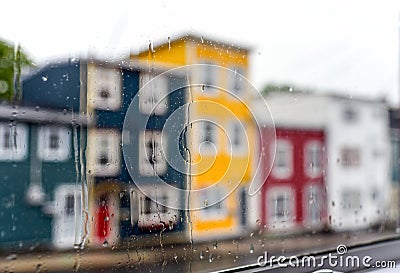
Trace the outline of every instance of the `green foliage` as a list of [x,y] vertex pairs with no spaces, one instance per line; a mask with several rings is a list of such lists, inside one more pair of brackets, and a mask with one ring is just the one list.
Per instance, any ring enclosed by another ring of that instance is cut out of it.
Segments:
[[269,94],[273,92],[300,92],[305,93],[310,92],[312,91],[307,89],[301,88],[301,89],[292,85],[288,84],[278,84],[270,83],[266,85],[265,85],[263,89],[262,90],[262,94],[267,95],[265,94]]
[[5,41],[0,40],[0,100],[6,100],[10,101],[14,98],[18,97],[20,93],[20,84],[21,68],[31,66],[34,64],[32,62],[25,53],[23,53],[20,46],[14,47],[14,45]]

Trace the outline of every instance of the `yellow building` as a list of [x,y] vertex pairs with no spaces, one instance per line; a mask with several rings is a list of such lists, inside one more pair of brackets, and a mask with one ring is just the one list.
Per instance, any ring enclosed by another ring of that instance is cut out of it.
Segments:
[[192,125],[189,128],[190,136],[187,140],[191,155],[190,180],[187,187],[193,191],[190,196],[189,209],[200,208],[204,209],[191,210],[190,217],[193,236],[194,240],[216,237],[225,234],[229,236],[240,233],[249,220],[248,205],[246,201],[247,189],[252,179],[253,167],[253,156],[255,147],[254,126],[249,107],[252,98],[247,80],[249,69],[249,49],[192,35],[185,35],[173,40],[169,40],[162,44],[152,46],[137,54],[131,54],[130,58],[131,62],[151,68],[155,67],[172,68],[187,65],[195,65],[190,71],[188,86],[190,93],[187,97],[187,101],[190,105],[189,118]]

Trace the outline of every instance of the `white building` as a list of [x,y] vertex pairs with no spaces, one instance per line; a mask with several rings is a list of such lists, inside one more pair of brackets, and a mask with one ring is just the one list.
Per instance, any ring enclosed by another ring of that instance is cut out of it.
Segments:
[[387,106],[384,102],[362,99],[351,99],[335,95],[302,93],[273,93],[265,97],[271,112],[276,127],[283,127],[305,129],[315,128],[324,129],[326,138],[325,149],[326,154],[325,171],[327,211],[327,219],[329,226],[335,230],[349,230],[368,227],[379,223],[386,218],[389,204],[390,180],[389,176],[390,166],[390,150],[388,116]]

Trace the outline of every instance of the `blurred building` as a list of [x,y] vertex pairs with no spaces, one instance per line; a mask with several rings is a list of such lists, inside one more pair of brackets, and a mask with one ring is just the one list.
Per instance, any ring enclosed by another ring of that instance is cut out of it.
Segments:
[[[184,211],[177,210],[184,207],[184,196],[169,196],[157,178],[161,177],[162,181],[180,188],[184,188],[186,181],[185,174],[179,174],[167,164],[164,157],[160,156],[160,133],[169,115],[183,104],[185,97],[184,88],[167,96],[158,111],[152,112],[155,100],[153,96],[137,96],[139,89],[160,72],[156,70],[149,71],[139,67],[133,67],[117,63],[102,62],[95,60],[70,60],[66,62],[52,63],[42,68],[23,82],[23,104],[43,109],[56,109],[70,115],[83,115],[90,123],[85,134],[83,151],[75,151],[84,164],[73,173],[79,173],[79,180],[85,190],[79,204],[84,208],[81,223],[76,224],[83,226],[90,236],[91,245],[111,245],[127,239],[132,235],[143,235],[166,230],[168,232],[184,231]],[[164,91],[182,84],[182,77],[164,77],[165,86],[159,87]],[[132,152],[127,156],[131,159],[128,166],[122,152],[122,138]],[[123,131],[123,125],[129,108],[131,121],[129,130]],[[139,190],[135,185],[129,172],[135,175],[135,182],[148,185]],[[175,116],[175,123],[182,123],[187,119],[184,114]],[[153,201],[162,199],[171,206],[162,206]],[[147,188],[148,197],[140,193]],[[167,153],[173,153],[177,151],[167,148]]]
[[0,195],[2,209],[0,215],[0,243],[2,247],[6,246],[14,248],[34,248],[38,246],[48,246],[53,245],[61,248],[73,246],[76,238],[80,239],[82,232],[81,228],[75,229],[76,220],[80,221],[80,203],[81,193],[80,182],[77,178],[76,168],[80,168],[81,163],[75,153],[81,149],[80,139],[85,138],[87,121],[85,116],[77,114],[73,115],[54,110],[1,104],[0,109],[0,171],[3,175],[0,181],[1,188]]
[[[325,189],[327,208],[327,223],[333,230],[347,230],[367,227],[378,224],[387,218],[390,190],[389,163],[390,155],[388,113],[386,104],[379,101],[341,97],[342,96],[302,93],[273,93],[265,97],[270,109],[277,128],[285,128],[307,130],[311,128],[318,128],[323,131],[325,138],[322,148],[326,157],[326,164],[322,162],[325,184]],[[279,137],[277,148],[276,161],[283,153],[289,166],[295,166],[297,159],[303,157],[303,152],[291,149],[290,136],[287,135],[286,144],[279,145]],[[297,179],[302,180],[306,183],[313,180],[302,176],[302,172],[294,173]],[[275,173],[272,169],[272,178]]]
[[[190,93],[186,98],[186,103],[190,104],[189,119],[193,126],[189,129],[190,135],[188,145],[191,152],[191,159],[192,167],[190,173],[189,189],[196,191],[201,189],[201,194],[193,194],[190,203],[189,208],[206,208],[199,210],[191,211],[191,224],[194,240],[199,239],[237,235],[244,231],[249,223],[252,216],[247,199],[247,191],[253,175],[253,155],[256,148],[253,142],[255,133],[255,127],[248,107],[253,99],[244,80],[239,76],[229,76],[233,74],[249,77],[249,49],[228,43],[193,35],[184,35],[178,38],[157,45],[152,45],[137,54],[131,54],[131,63],[150,67],[174,68],[187,65],[198,64],[204,64],[190,71],[188,84]],[[216,187],[211,186],[218,183]],[[254,223],[255,219],[250,221]]]
[[392,196],[391,200],[392,200],[390,216],[392,221],[397,224],[397,227],[400,227],[400,213],[399,215],[400,207],[400,153],[400,112],[398,108],[389,109],[389,120],[390,132],[391,154],[391,159],[390,163],[391,173],[391,185],[393,189],[391,192]]
[[[319,126],[307,126],[284,124],[275,119],[276,141],[274,146],[271,139],[267,137],[271,128],[262,128],[262,134],[267,136],[263,138],[265,150],[262,153],[262,166],[265,173],[262,177],[268,177],[262,188],[260,202],[261,223],[269,231],[279,231],[277,232],[296,230],[315,230],[322,229],[326,222],[326,204],[325,171],[327,165],[325,151],[325,136],[323,127]],[[269,173],[269,166],[273,166]]]

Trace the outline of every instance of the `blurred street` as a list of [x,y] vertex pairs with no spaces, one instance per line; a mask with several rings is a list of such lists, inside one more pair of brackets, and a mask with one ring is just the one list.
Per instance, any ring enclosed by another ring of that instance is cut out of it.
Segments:
[[303,249],[307,249],[310,254],[336,248],[340,244],[344,244],[348,247],[354,245],[382,240],[394,237],[395,233],[387,231],[382,233],[374,231],[369,233],[365,231],[350,233],[329,233],[294,235],[282,238],[263,237],[259,235],[248,236],[244,239],[231,240],[190,245],[183,244],[177,245],[163,245],[163,247],[128,247],[100,249],[89,249],[64,252],[56,252],[48,251],[40,253],[36,252],[31,252],[27,254],[14,254],[2,255],[0,262],[0,272],[206,272],[257,263],[257,258],[267,250],[269,255],[279,255],[290,256],[296,254],[305,254]]

